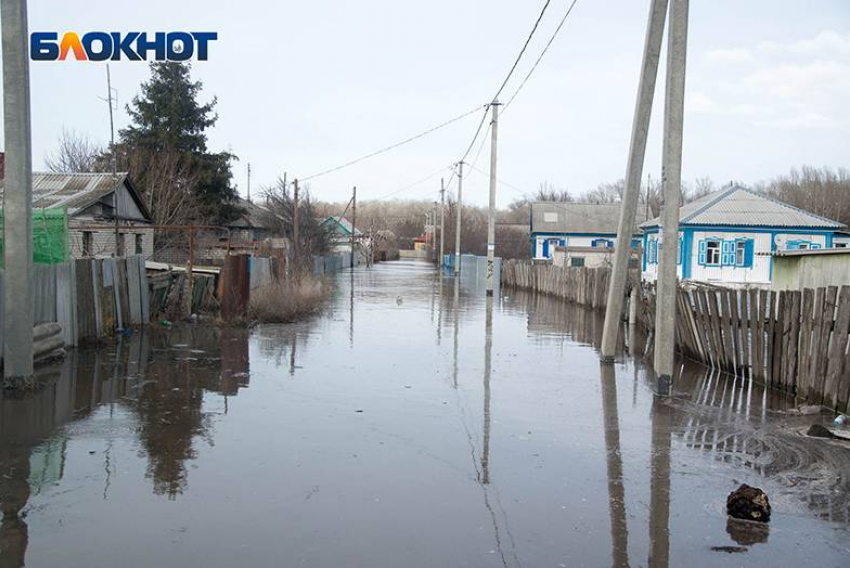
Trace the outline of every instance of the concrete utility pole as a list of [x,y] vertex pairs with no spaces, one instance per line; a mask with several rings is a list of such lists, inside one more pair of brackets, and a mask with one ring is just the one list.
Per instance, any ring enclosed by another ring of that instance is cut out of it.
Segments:
[[355,266],[355,243],[356,221],[356,186],[353,187],[352,208],[352,222],[351,245],[351,258],[350,267],[353,269]]
[[459,275],[460,271],[461,243],[461,229],[462,203],[463,161],[458,163],[458,187],[456,208],[456,223],[455,246],[454,272],[455,276]]
[[670,0],[668,47],[662,178],[663,203],[661,213],[661,228],[658,236],[659,262],[657,285],[656,331],[654,355],[654,366],[658,381],[658,394],[668,395],[673,376],[677,283],[677,271],[683,132],[687,38],[689,0]]
[[489,208],[487,242],[487,285],[486,292],[487,296],[492,296],[494,291],[495,235],[496,196],[497,166],[497,146],[498,112],[499,102],[494,100],[490,106],[492,114],[491,127],[490,183],[489,192]]
[[610,282],[601,349],[601,357],[603,361],[613,361],[616,350],[626,281],[628,273],[631,239],[635,229],[635,218],[639,197],[643,166],[664,28],[668,0],[652,0],[646,34],[641,74],[635,109],[627,167],[626,182],[621,208],[613,265],[612,277]]
[[438,265],[442,271],[442,267],[444,252],[444,240],[445,218],[445,190],[444,181],[441,177],[441,184],[440,221],[440,239]]
[[33,340],[34,314],[33,277],[31,122],[27,10],[26,0],[3,0],[0,4],[0,24],[2,28],[4,107],[4,132],[6,145],[4,209],[4,258],[5,266],[4,299],[5,323],[4,378],[9,379],[25,379],[33,375]]
[[299,228],[299,187],[298,180],[294,179],[294,186],[293,211],[293,262],[297,269],[297,265],[299,258],[300,241]]
[[435,264],[439,264],[439,260],[437,257],[438,252],[437,247],[437,222],[438,210],[439,206],[437,201],[434,201],[434,208],[432,214],[432,253],[434,257]]

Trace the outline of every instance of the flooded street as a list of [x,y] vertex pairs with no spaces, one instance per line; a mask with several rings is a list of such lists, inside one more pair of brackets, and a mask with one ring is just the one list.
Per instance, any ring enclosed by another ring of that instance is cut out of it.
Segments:
[[[615,365],[601,368],[596,350],[602,331],[602,313],[507,289],[489,306],[484,294],[437,273],[426,263],[396,262],[339,274],[330,308],[310,322],[242,330],[200,326],[150,330],[97,350],[77,350],[51,371],[45,389],[25,395],[4,394],[0,404],[0,498],[4,514],[0,539],[0,566],[311,566],[387,567],[508,566],[847,566],[850,553],[850,450],[836,442],[803,437],[807,426],[832,416],[793,416],[794,403],[749,382],[715,374],[699,366],[685,366],[670,399],[656,401],[643,359],[622,353]],[[726,520],[726,494],[744,482],[766,489],[775,512],[768,527]],[[641,353],[644,339],[632,334],[629,349]]]

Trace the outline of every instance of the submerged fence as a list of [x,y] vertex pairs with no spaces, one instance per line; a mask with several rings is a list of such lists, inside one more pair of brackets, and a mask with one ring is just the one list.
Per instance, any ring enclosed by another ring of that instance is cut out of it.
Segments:
[[[123,258],[87,259],[72,260],[62,264],[38,264],[34,266],[34,284],[35,324],[57,322],[61,327],[62,338],[66,346],[72,346],[114,334],[115,330],[147,323],[150,318],[149,288],[143,259],[140,255]],[[4,333],[13,333],[19,330],[6,330],[3,320],[4,309],[0,309],[0,355],[2,355]],[[0,305],[3,297],[3,273],[0,271]]]
[[[559,267],[548,264],[536,264],[525,261],[507,260],[502,265],[501,280],[504,285],[556,296],[575,303],[593,308],[607,308],[607,293],[612,269],[605,267],[595,268]],[[639,275],[637,271],[629,271],[628,288],[639,283]]]
[[[818,288],[799,291],[736,290],[701,286],[678,290],[676,329],[677,347],[687,357],[733,374],[750,377],[814,403],[845,412],[850,398],[850,286]],[[654,295],[648,293],[643,300],[645,323],[650,330],[654,327]]]
[[[850,286],[817,288],[800,291],[736,290],[711,286],[685,285],[678,289],[675,328],[677,350],[688,358],[729,373],[749,377],[809,401],[844,412],[850,409]],[[593,308],[605,308],[610,276],[609,268],[565,268],[519,261],[506,261],[502,273],[502,284],[552,295]],[[649,332],[655,327],[655,295],[653,286],[641,285],[637,271],[629,274],[629,287],[637,286],[640,290],[638,312],[640,321]]]

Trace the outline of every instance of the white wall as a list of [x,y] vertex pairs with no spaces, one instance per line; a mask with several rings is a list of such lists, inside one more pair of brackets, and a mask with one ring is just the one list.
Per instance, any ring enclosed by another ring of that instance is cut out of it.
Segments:
[[[543,243],[547,240],[551,239],[557,241],[565,241],[562,246],[579,247],[591,247],[594,240],[604,238],[613,241],[616,247],[617,240],[615,236],[600,235],[594,236],[574,236],[552,235],[536,235],[534,243],[533,254],[533,259],[541,259],[548,258],[543,256]],[[554,247],[550,245],[549,252],[551,256],[554,252]]]
[[[713,283],[756,284],[760,285],[769,284],[771,280],[771,266],[772,260],[771,233],[738,231],[734,232],[705,230],[693,232],[690,255],[690,275],[688,280]],[[752,239],[754,246],[753,267],[717,266],[699,266],[699,241],[712,238],[721,240]],[[818,244],[824,249],[826,245],[826,236],[821,234],[802,234],[780,233],[775,236],[776,250],[785,250],[789,241],[804,240]],[[647,264],[642,276],[648,281],[656,281],[658,264]],[[648,235],[647,253],[650,249],[652,241],[658,237],[655,233]],[[678,265],[678,276],[682,279],[682,265]],[[683,237],[682,231],[679,237]]]

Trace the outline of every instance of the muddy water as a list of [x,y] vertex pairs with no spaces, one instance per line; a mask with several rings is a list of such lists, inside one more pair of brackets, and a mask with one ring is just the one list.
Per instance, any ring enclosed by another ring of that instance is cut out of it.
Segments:
[[[599,315],[549,299],[508,291],[491,304],[470,285],[456,286],[452,278],[437,279],[425,264],[390,263],[341,275],[329,311],[310,322],[292,326],[266,326],[248,332],[200,326],[135,335],[101,350],[77,350],[64,364],[44,372],[45,387],[34,394],[0,399],[0,566],[347,566],[362,567],[527,566],[847,566],[850,553],[849,450],[832,442],[804,438],[799,431],[829,416],[795,417],[786,413],[795,402],[764,392],[759,386],[685,365],[670,400],[655,400],[643,361],[644,339],[631,333],[615,366],[599,366],[596,351],[603,325]],[[767,489],[775,509],[769,528],[728,522],[723,510],[726,494],[742,481]]]

